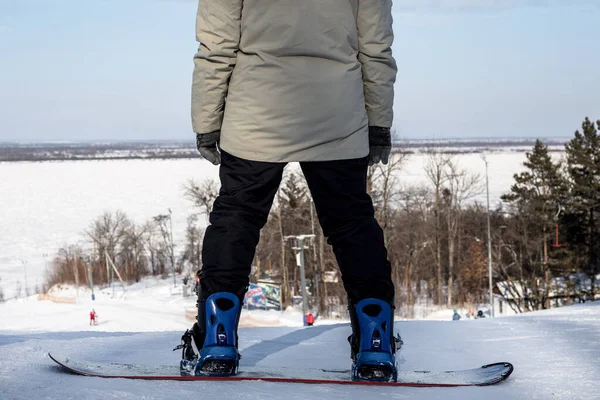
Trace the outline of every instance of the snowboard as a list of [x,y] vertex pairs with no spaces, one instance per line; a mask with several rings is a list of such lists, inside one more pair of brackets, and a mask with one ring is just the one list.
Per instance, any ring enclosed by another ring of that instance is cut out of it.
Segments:
[[351,370],[338,370],[290,368],[273,368],[240,366],[240,372],[234,376],[219,377],[213,376],[197,376],[186,374],[176,365],[152,365],[130,364],[104,363],[77,361],[69,357],[48,353],[49,357],[64,370],[73,374],[90,377],[136,379],[141,380],[207,381],[263,381],[281,383],[316,384],[357,385],[380,386],[425,387],[442,387],[485,386],[497,384],[507,379],[513,371],[513,366],[506,362],[489,364],[478,368],[452,371],[398,371],[398,382],[353,381]]

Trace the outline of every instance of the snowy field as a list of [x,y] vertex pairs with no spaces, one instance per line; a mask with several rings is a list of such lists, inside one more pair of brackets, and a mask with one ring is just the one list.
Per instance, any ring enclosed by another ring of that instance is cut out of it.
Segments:
[[[114,299],[111,290],[96,291],[97,299],[94,303],[82,288],[77,304],[59,304],[30,297],[0,304],[0,399],[182,399],[193,398],[216,399],[425,399],[545,400],[550,399],[586,400],[597,399],[600,388],[600,302],[591,303],[496,319],[450,321],[450,310],[446,321],[400,321],[395,324],[405,342],[397,361],[401,370],[442,370],[470,368],[493,362],[508,361],[514,363],[515,371],[508,381],[497,386],[477,388],[373,388],[279,384],[260,382],[150,382],[78,377],[60,372],[47,357],[46,353],[52,351],[86,361],[177,365],[181,353],[171,351],[178,344],[182,333],[192,323],[184,318],[184,309],[193,305],[193,298],[183,299],[180,294],[171,294],[171,286],[165,281],[149,279],[128,287],[124,296],[122,290],[116,287]],[[280,327],[240,328],[241,366],[277,368],[311,367],[346,369],[350,367],[349,350],[346,338],[351,331],[346,321],[320,321],[312,328],[300,327],[300,313],[244,311],[242,320],[249,315],[270,324],[276,319]],[[99,326],[88,326],[88,313],[93,306],[99,314]],[[73,288],[67,288],[54,294],[65,297],[76,295]]]
[[[183,197],[183,186],[191,179],[198,181],[208,178],[218,179],[218,168],[200,159],[180,160],[139,160],[0,163],[0,284],[7,299],[13,297],[18,279],[24,289],[26,280],[31,294],[43,282],[45,269],[61,246],[76,243],[86,244],[84,232],[93,220],[105,212],[123,211],[135,222],[142,223],[159,214],[167,214],[169,207],[173,213],[174,238],[176,243],[184,240],[186,220],[191,211],[191,203]],[[525,157],[525,153],[506,150],[488,153],[492,205],[497,203],[501,194],[509,191],[513,174],[520,171]],[[408,186],[427,182],[423,167],[427,158],[420,153],[408,158],[402,170],[402,184]],[[478,153],[457,155],[458,163],[465,169],[483,174],[486,168]],[[478,200],[485,201],[483,193]],[[291,168],[298,167],[292,163]]]

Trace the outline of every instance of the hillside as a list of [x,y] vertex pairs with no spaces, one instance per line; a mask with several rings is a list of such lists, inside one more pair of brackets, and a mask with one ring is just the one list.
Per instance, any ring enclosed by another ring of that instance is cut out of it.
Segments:
[[[398,399],[418,398],[423,399],[593,399],[598,393],[597,377],[600,373],[600,302],[590,303],[515,316],[492,319],[451,321],[402,321],[395,323],[405,343],[398,359],[400,369],[408,370],[469,368],[497,361],[511,361],[516,370],[506,383],[493,387],[440,389],[397,388],[353,388],[328,386],[288,385],[264,383],[140,382],[77,377],[59,373],[46,356],[47,351],[56,351],[82,360],[155,364],[177,364],[180,354],[171,350],[178,344],[182,332],[189,324],[182,309],[193,303],[193,299],[184,300],[179,296],[171,296],[167,285],[143,281],[137,288],[131,287],[121,299],[122,290],[115,288],[115,299],[110,298],[111,293],[99,294],[94,306],[100,317],[100,325],[89,327],[87,317],[91,304],[83,292],[80,304],[60,304],[32,299],[10,301],[0,306],[0,384],[3,399],[64,399],[71,398],[86,399],[109,398],[129,399],[217,398],[246,399],[267,398],[308,399],[312,398],[345,399],[385,398]],[[241,365],[273,368],[298,367],[348,368],[350,363],[346,338],[351,330],[346,322],[320,321],[312,328],[301,328],[293,313],[283,315],[273,312],[280,317],[278,324],[287,326],[240,329],[240,346],[243,356]],[[275,318],[264,312],[259,318]],[[63,294],[72,294],[67,288]]]

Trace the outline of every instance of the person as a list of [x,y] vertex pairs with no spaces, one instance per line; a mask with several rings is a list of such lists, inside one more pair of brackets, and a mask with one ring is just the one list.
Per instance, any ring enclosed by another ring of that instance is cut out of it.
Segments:
[[457,312],[457,310],[453,310],[453,315],[452,319],[453,321],[457,321],[461,319],[461,317]]
[[483,318],[485,318],[485,316],[482,310],[479,310],[477,313],[476,319]]
[[394,90],[397,68],[391,49],[393,40],[391,0],[317,0],[262,2],[246,0],[201,0],[197,11],[196,38],[200,44],[194,59],[191,113],[197,148],[202,157],[219,167],[220,191],[213,205],[203,242],[197,322],[182,338],[183,353],[182,368],[192,368],[195,374],[236,374],[238,365],[237,326],[244,294],[248,288],[251,265],[262,228],[265,224],[287,162],[299,162],[316,208],[318,219],[339,266],[348,298],[352,332],[349,340],[356,379],[370,379],[374,376],[396,377],[393,332],[394,287],[382,230],[375,218],[372,200],[367,193],[367,171],[369,166],[380,162],[387,164],[390,156]]
[[312,326],[314,325],[315,319],[312,313],[313,312],[308,312],[307,316],[306,317],[306,322],[308,326]]
[[97,315],[94,309],[93,308],[91,312],[90,310],[90,325],[94,324],[95,326],[97,323],[96,321]]

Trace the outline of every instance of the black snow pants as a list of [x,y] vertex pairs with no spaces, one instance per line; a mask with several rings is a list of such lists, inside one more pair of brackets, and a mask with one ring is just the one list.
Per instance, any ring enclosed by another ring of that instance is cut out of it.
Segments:
[[[317,162],[301,162],[301,167],[314,201],[319,221],[328,244],[331,245],[340,269],[344,286],[351,301],[355,303],[366,298],[376,298],[392,303],[394,295],[394,286],[391,279],[391,266],[387,258],[383,232],[375,218],[372,201],[366,190],[368,157],[364,158]],[[210,224],[206,230],[203,243],[202,256],[203,265],[200,276],[202,297],[218,292],[232,292],[242,299],[248,287],[252,263],[260,235],[260,229],[265,225],[286,164],[244,160],[222,151],[220,173],[221,188],[210,215]]]

